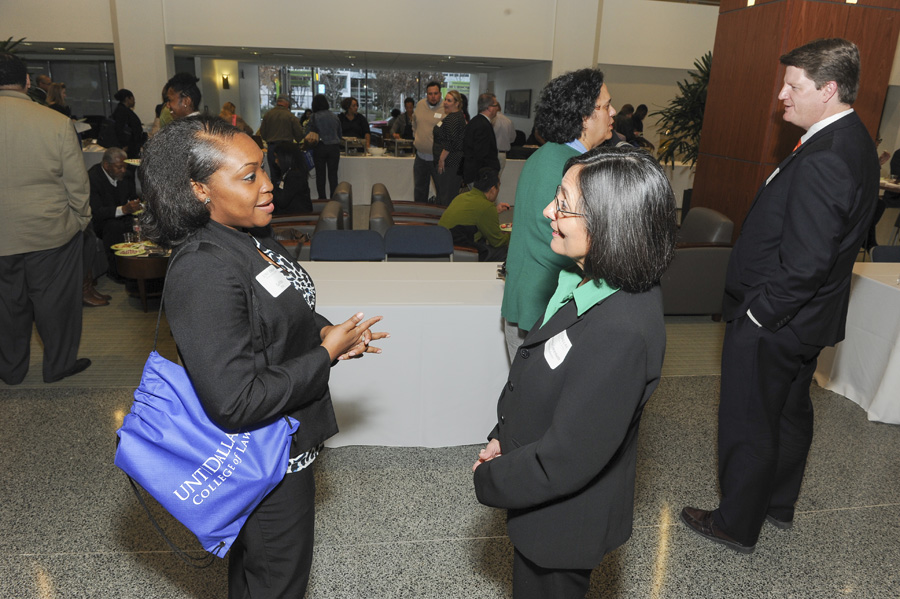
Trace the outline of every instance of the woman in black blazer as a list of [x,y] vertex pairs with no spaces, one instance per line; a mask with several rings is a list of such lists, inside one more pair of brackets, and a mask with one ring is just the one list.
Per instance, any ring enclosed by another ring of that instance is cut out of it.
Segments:
[[647,153],[631,148],[600,148],[569,160],[561,186],[543,214],[551,221],[553,252],[573,258],[577,267],[563,272],[543,318],[531,330],[517,353],[498,403],[498,423],[473,468],[476,494],[481,504],[508,509],[508,532],[514,546],[513,589],[515,599],[583,597],[588,590],[591,571],[606,554],[626,541],[631,535],[638,424],[645,404],[659,382],[665,347],[665,333],[659,280],[674,254],[675,206],[672,190],[662,169]]
[[273,145],[270,149],[275,155],[275,161],[283,174],[280,182],[273,188],[273,198],[276,215],[304,213],[311,213],[313,209],[308,181],[309,173],[304,157],[298,145],[288,142],[280,142]]
[[263,170],[263,153],[251,138],[220,119],[206,115],[176,120],[153,137],[144,149],[140,172],[146,205],[142,231],[163,247],[174,247],[164,291],[165,312],[183,362],[208,416],[225,429],[250,429],[288,414],[301,423],[292,441],[287,475],[249,516],[229,554],[229,597],[303,597],[307,586],[312,558],[315,486],[311,466],[326,439],[338,432],[328,388],[329,368],[338,361],[366,353],[381,353],[368,342],[387,335],[368,330],[380,317],[364,320],[361,312],[335,327],[315,311],[315,288],[309,276],[271,236],[269,226],[273,209],[272,183]]
[[135,99],[131,91],[123,88],[117,91],[114,97],[119,103],[111,114],[115,124],[115,132],[119,147],[127,151],[128,158],[134,159],[140,157],[140,150],[143,144],[144,138],[143,126],[139,118],[134,111]]

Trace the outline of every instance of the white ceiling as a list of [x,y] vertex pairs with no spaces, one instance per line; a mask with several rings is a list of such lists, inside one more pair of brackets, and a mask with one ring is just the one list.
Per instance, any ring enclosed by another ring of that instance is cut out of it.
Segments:
[[[370,52],[351,52],[328,50],[285,48],[245,48],[210,46],[175,46],[173,50],[176,57],[183,58],[198,57],[277,65],[316,66],[332,68],[417,70],[470,73],[489,73],[497,70],[532,65],[538,61],[501,58]],[[58,47],[51,43],[27,41],[16,48],[16,52],[27,61],[29,57],[46,59],[80,59],[113,58],[113,48],[111,44],[66,44]]]

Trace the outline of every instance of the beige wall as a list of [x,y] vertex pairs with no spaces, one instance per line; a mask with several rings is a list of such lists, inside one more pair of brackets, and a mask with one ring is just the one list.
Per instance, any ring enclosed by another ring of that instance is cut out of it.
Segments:
[[110,0],[79,0],[74,2],[62,0],[1,0],[0,5],[0,38],[5,39],[12,36],[16,39],[23,37],[36,41],[48,41],[64,43],[113,43],[110,13]]
[[376,3],[351,3],[341,8],[329,2],[289,2],[282,0],[259,0],[255,2],[240,0],[164,0],[168,44],[183,44],[332,49],[354,51],[420,53],[532,59],[550,59],[553,29],[547,25],[553,22],[555,2],[544,0],[517,0],[513,2],[488,3],[478,0],[457,0],[448,5],[408,0],[380,0]]
[[644,0],[603,0],[603,15],[599,38],[597,63],[680,69],[690,69],[695,59],[713,48],[718,16],[718,6],[713,6]]

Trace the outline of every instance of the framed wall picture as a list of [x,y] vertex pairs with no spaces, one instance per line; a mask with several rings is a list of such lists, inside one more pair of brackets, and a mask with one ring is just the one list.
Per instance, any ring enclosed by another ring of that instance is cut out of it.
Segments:
[[507,90],[505,94],[505,101],[503,107],[503,112],[508,116],[512,116],[526,118],[530,118],[531,108],[531,89],[523,89],[521,90]]

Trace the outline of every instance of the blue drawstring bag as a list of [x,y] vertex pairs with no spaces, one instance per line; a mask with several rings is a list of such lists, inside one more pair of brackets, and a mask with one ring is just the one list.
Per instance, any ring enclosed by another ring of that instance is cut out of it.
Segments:
[[206,551],[223,558],[251,513],[269,492],[280,483],[287,471],[291,439],[300,422],[286,416],[261,427],[234,431],[225,431],[209,419],[184,368],[162,357],[154,349],[146,362],[140,385],[135,392],[132,408],[117,433],[119,440],[114,463],[138,483],[172,515],[196,536]]

